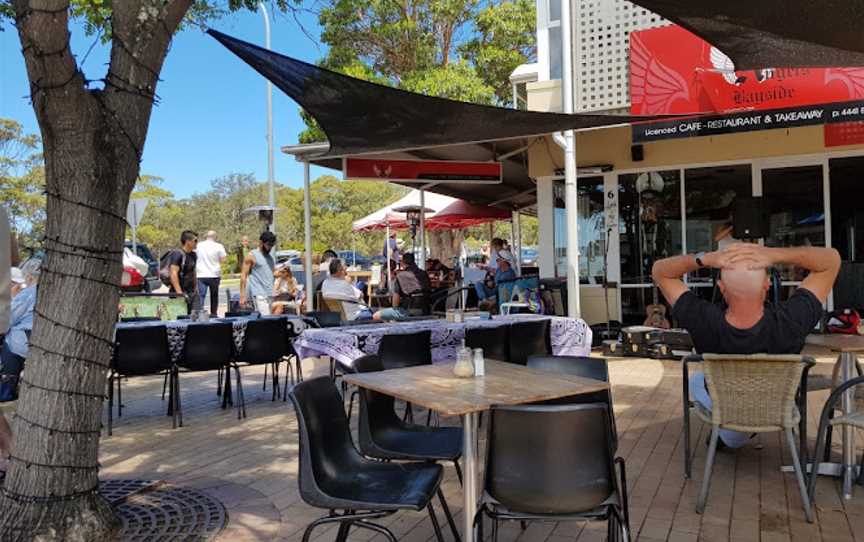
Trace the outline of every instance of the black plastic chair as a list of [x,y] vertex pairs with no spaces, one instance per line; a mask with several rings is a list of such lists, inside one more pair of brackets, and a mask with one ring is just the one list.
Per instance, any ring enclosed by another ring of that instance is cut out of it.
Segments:
[[489,327],[465,328],[465,338],[466,346],[470,348],[482,348],[484,353],[484,358],[500,361],[509,361],[510,357],[509,330],[509,326],[505,325]]
[[509,361],[514,364],[525,365],[530,355],[551,355],[550,320],[548,319],[511,323],[509,331]]
[[166,374],[169,384],[169,414],[172,414],[172,427],[176,428],[178,411],[177,396],[175,392],[176,376],[169,350],[166,325],[148,325],[121,328],[116,329],[115,346],[108,377],[108,435],[113,435],[114,380],[117,384],[117,395],[118,417],[122,416],[122,400],[121,379],[125,377],[146,376]]
[[[398,416],[395,411],[395,401],[393,397],[364,388],[360,392],[360,405],[358,427],[358,442],[361,453],[368,457],[385,460],[452,461],[461,484],[462,474],[459,462],[462,452],[463,440],[462,429],[458,427],[431,427],[405,423]],[[380,359],[377,355],[366,355],[354,361],[351,368],[358,373],[375,372],[385,370]],[[445,503],[441,502],[455,535],[457,531]]]
[[317,327],[322,328],[333,327],[337,327],[341,325],[342,321],[340,313],[329,311],[310,311],[305,313],[305,319],[311,319]]
[[387,528],[369,521],[391,515],[400,510],[427,510],[438,542],[444,541],[432,504],[432,498],[436,493],[443,502],[443,495],[440,490],[443,470],[440,465],[428,463],[389,463],[366,459],[357,451],[352,442],[348,422],[338,390],[328,377],[320,377],[302,382],[295,386],[290,394],[299,425],[299,487],[301,498],[310,506],[330,510],[327,515],[316,520],[305,529],[302,541],[307,542],[316,527],[327,524],[340,523],[336,541],[346,541],[350,529],[354,527],[367,529],[383,535],[393,542],[398,540]]
[[[381,363],[385,370],[428,365],[432,364],[431,349],[431,330],[426,330],[418,332],[403,334],[386,334],[382,336],[378,352]],[[406,403],[405,421],[413,421],[413,409],[411,403]],[[431,410],[427,418],[427,426],[431,419]],[[352,407],[349,403],[349,416]]]
[[161,318],[154,316],[137,316],[135,317],[122,317],[121,320],[122,323],[146,322],[155,321],[161,321]]
[[[177,365],[181,369],[185,372],[219,371],[220,377],[223,370],[226,374],[225,383],[225,392],[223,396],[222,408],[226,407],[230,399],[230,375],[231,361],[234,355],[233,327],[231,323],[193,323],[186,327],[184,347],[182,356]],[[175,392],[177,396],[177,403],[181,405],[179,370],[175,382]],[[180,426],[182,426],[182,406],[178,410]],[[221,388],[222,383],[220,378],[216,388]]]
[[260,318],[260,313],[256,311],[246,310],[240,311],[229,311],[224,314],[224,318],[238,318],[242,317],[255,318]]
[[[527,361],[527,367],[544,371],[589,378],[609,383],[609,377],[607,360],[603,358],[597,358],[574,356],[530,356]],[[618,438],[611,391],[611,389],[546,401],[541,404],[582,404],[602,402],[607,404],[613,433],[613,449],[617,450]]]
[[236,371],[238,388],[237,393],[240,404],[238,411],[238,418],[246,416],[245,405],[240,368],[241,364],[249,366],[269,364],[273,369],[272,379],[273,387],[273,395],[271,399],[275,401],[280,392],[278,384],[278,366],[285,354],[285,347],[287,339],[287,327],[283,318],[273,318],[265,317],[247,321],[242,348],[232,364]]
[[615,540],[620,532],[625,542],[630,540],[629,515],[625,464],[623,459],[613,457],[611,422],[604,402],[578,405],[543,405],[492,407],[490,417],[483,501],[474,520],[478,527],[478,540],[483,540],[483,516],[487,515],[493,520],[492,541],[497,541],[499,520],[515,520],[522,521],[607,520],[607,540]]

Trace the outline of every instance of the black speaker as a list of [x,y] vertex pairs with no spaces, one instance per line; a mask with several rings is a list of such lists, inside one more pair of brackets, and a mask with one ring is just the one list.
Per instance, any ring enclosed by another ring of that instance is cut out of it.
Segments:
[[735,200],[732,219],[733,225],[733,237],[743,240],[748,239],[756,239],[763,238],[768,236],[767,218],[762,197],[740,197]]
[[644,160],[644,148],[642,144],[631,145],[631,157],[633,162],[639,162]]

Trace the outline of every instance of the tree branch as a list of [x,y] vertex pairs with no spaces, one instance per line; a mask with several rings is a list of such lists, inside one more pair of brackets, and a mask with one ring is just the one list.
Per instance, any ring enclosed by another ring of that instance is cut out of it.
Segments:
[[43,116],[46,92],[62,89],[64,93],[57,93],[56,98],[75,97],[84,91],[85,79],[81,73],[69,47],[70,37],[68,26],[68,16],[69,4],[68,0],[13,0],[16,24],[31,87],[31,96],[37,115]]

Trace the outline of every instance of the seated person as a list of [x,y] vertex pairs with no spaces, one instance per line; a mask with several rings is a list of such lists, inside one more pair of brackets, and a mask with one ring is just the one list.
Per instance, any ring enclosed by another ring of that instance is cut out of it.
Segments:
[[[697,353],[737,354],[799,354],[804,346],[806,337],[820,321],[823,311],[822,305],[829,295],[840,268],[840,258],[836,249],[815,247],[769,248],[754,244],[737,243],[717,252],[672,257],[656,262],[653,268],[653,279],[672,308],[672,316],[689,332]],[[808,270],[809,274],[789,299],[778,304],[766,304],[769,281],[766,269],[781,264],[789,264]],[[702,268],[720,269],[718,285],[727,305],[726,309],[701,299],[684,284],[682,276]],[[712,404],[701,372],[691,378],[690,387],[694,400],[709,408]],[[744,446],[751,436],[735,431],[720,430],[721,442],[730,448]]]
[[298,284],[288,263],[284,263],[276,266],[274,273],[275,278],[271,306],[271,314],[276,315],[282,314],[287,307],[293,310],[297,309],[299,300],[297,299],[298,289]]
[[[5,332],[5,336],[0,336],[0,378],[4,385],[0,386],[0,471],[5,471],[4,461],[9,457],[12,441],[12,432],[5,416],[15,413],[17,403],[15,389],[29,351],[29,334],[32,329],[34,312],[38,291],[38,281],[41,269],[41,259],[31,258],[22,265],[20,272],[24,279],[23,287],[19,288],[11,303],[8,330],[0,330]],[[14,276],[16,283],[20,277]]]
[[363,300],[362,292],[348,281],[346,267],[340,258],[335,258],[330,261],[329,268],[329,277],[323,282],[321,291],[324,298],[340,301],[347,320],[352,321],[370,320],[383,321],[397,320],[405,317],[398,309],[386,308],[373,313]]
[[395,292],[393,295],[393,307],[411,308],[410,298],[413,294],[422,293],[428,294],[431,290],[430,278],[427,273],[416,265],[414,254],[408,252],[402,256],[401,266],[400,270],[396,273],[395,282]]
[[492,308],[497,302],[497,286],[502,281],[515,279],[516,275],[513,269],[513,257],[509,250],[501,249],[497,254],[494,277],[490,280],[490,276],[487,276],[486,280],[474,284],[475,288],[481,308]]

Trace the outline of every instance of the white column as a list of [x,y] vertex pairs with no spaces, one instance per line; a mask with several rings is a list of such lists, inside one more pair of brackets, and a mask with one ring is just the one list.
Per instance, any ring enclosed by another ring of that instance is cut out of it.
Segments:
[[554,180],[548,177],[537,178],[537,205],[538,227],[538,255],[539,277],[544,278],[554,278],[556,273],[555,266],[554,237]]
[[420,215],[420,222],[419,226],[420,232],[420,256],[418,264],[420,268],[425,270],[426,260],[426,243],[425,220],[425,190],[420,189],[419,193],[421,210]]
[[390,292],[391,264],[391,249],[389,240],[390,238],[390,227],[389,218],[385,217],[386,223],[385,251],[386,261],[386,279],[387,289],[388,295]]
[[[569,130],[564,133],[565,143],[565,197],[567,233],[567,275],[568,297],[568,316],[575,318],[580,317],[581,313],[579,283],[579,251],[577,169],[575,142],[575,134],[573,130]],[[573,93],[574,89],[572,53],[573,53],[571,4],[570,0],[562,0],[561,22],[562,28],[563,70],[563,78],[562,83],[563,89],[564,113],[571,115],[574,111]]]
[[307,311],[314,311],[315,291],[312,264],[312,250],[311,199],[310,176],[310,170],[308,161],[303,161],[304,173],[304,238],[305,260],[306,300]]
[[511,213],[511,246],[515,260],[515,269],[517,276],[521,276],[521,228],[520,215],[518,211],[514,210]]

